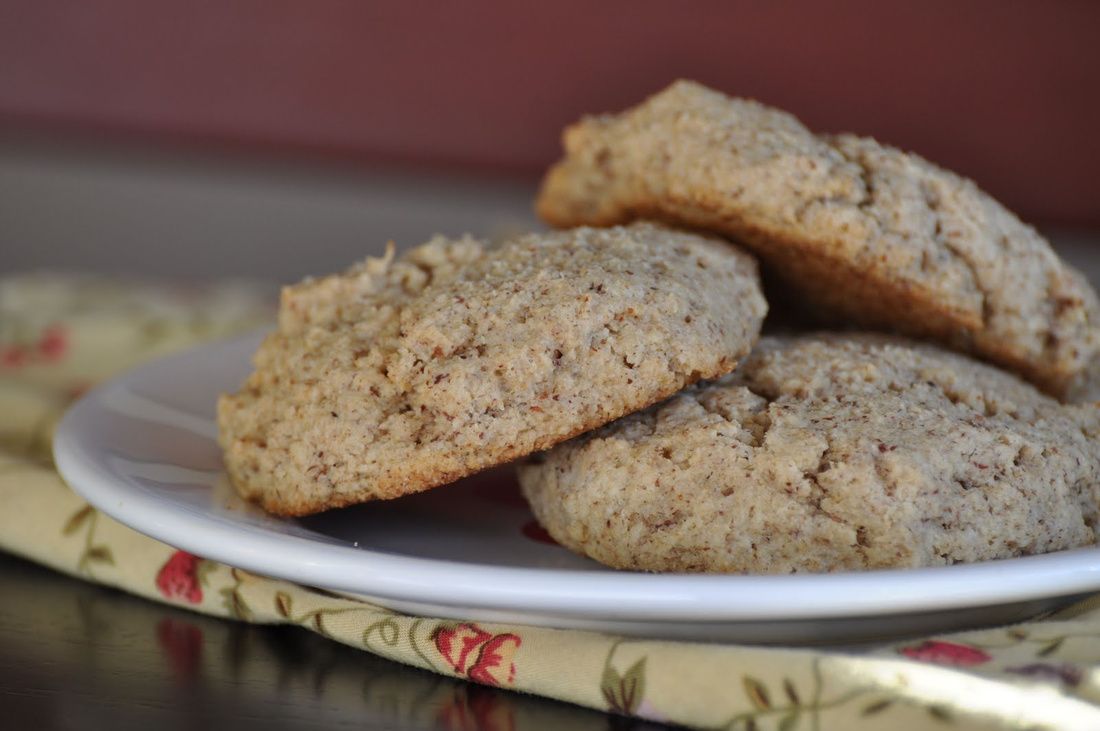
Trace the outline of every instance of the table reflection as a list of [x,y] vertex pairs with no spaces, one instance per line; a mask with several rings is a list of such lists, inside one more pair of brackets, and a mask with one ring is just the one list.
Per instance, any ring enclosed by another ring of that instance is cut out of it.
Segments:
[[155,729],[232,727],[236,729],[346,728],[443,729],[450,731],[533,731],[557,729],[652,729],[660,726],[610,716],[555,701],[465,683],[386,661],[296,628],[256,626],[188,613],[75,580],[15,558],[0,555],[0,701],[5,727]]

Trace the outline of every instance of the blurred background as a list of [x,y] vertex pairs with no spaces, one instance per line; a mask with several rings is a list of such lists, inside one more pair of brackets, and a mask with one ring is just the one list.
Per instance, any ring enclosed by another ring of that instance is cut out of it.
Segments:
[[287,280],[340,268],[394,239],[401,247],[417,243],[433,232],[486,234],[535,224],[529,205],[541,171],[558,155],[560,129],[584,113],[622,109],[681,76],[788,109],[816,130],[860,132],[913,151],[968,176],[1055,239],[1071,258],[1079,258],[1100,227],[1100,2],[977,0],[910,3],[851,0],[836,2],[558,2],[541,6],[485,0],[460,3],[370,3],[334,0],[235,0],[182,2],[6,0],[0,4],[0,270],[69,269],[194,278],[228,275]]

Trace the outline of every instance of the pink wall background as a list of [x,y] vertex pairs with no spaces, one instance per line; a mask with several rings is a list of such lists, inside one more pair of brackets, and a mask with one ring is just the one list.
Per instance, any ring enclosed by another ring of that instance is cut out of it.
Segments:
[[1100,226],[1100,2],[977,0],[946,2],[593,2],[563,0],[543,5],[494,1],[442,3],[373,3],[332,0],[240,0],[180,2],[16,0],[0,7],[0,127],[289,156],[318,156],[366,164],[398,161],[535,175],[557,155],[560,128],[584,112],[622,109],[680,75],[787,108],[816,129],[870,134],[968,174],[1031,221]]

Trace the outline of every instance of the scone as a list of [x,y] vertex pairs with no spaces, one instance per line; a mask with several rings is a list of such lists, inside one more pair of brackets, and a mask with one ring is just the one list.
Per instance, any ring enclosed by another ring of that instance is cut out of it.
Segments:
[[1056,256],[1043,238],[971,182],[914,156],[854,135],[816,136],[789,114],[752,101],[730,98],[692,82],[679,82],[621,115],[585,118],[564,133],[565,158],[547,173],[537,204],[540,215],[555,226],[612,225],[643,216],[718,232],[750,247],[791,297],[836,323],[855,324],[933,339],[1013,370],[1060,399],[1100,398],[1100,303],[1085,279]]
[[789,339],[764,338],[735,372],[711,384],[695,386],[658,405],[530,458],[518,468],[523,491],[539,521],[559,543],[613,567],[648,571],[777,573],[930,566],[1047,552],[1093,543],[1100,497],[1100,406],[1064,406],[1012,375],[937,347],[883,335],[807,335]]
[[369,259],[343,274],[307,281],[283,290],[278,329],[265,340],[254,357],[255,369],[238,393],[219,399],[218,422],[227,470],[239,492],[275,514],[300,515],[379,498],[392,498],[436,486],[556,443],[661,400],[692,383],[728,373],[755,342],[766,309],[754,259],[722,242],[641,222],[632,226],[523,235],[493,246],[472,238],[436,238],[398,258]]

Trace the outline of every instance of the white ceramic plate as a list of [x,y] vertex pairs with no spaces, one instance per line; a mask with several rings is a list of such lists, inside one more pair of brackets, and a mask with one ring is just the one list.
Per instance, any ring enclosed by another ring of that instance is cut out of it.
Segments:
[[199,348],[144,366],[92,391],[70,411],[57,431],[55,451],[58,467],[69,484],[102,511],[137,530],[182,549],[259,573],[366,598],[394,610],[434,616],[594,629],[653,636],[797,643],[867,640],[1013,621],[1053,608],[1082,593],[1100,589],[1100,549],[1082,549],[1041,556],[939,568],[816,575],[752,576],[654,575],[610,570],[541,539],[506,467],[452,485],[395,501],[363,505],[302,519],[275,519],[238,500],[227,486],[215,437],[214,404],[219,392],[236,389],[249,370],[249,360],[261,334]]

